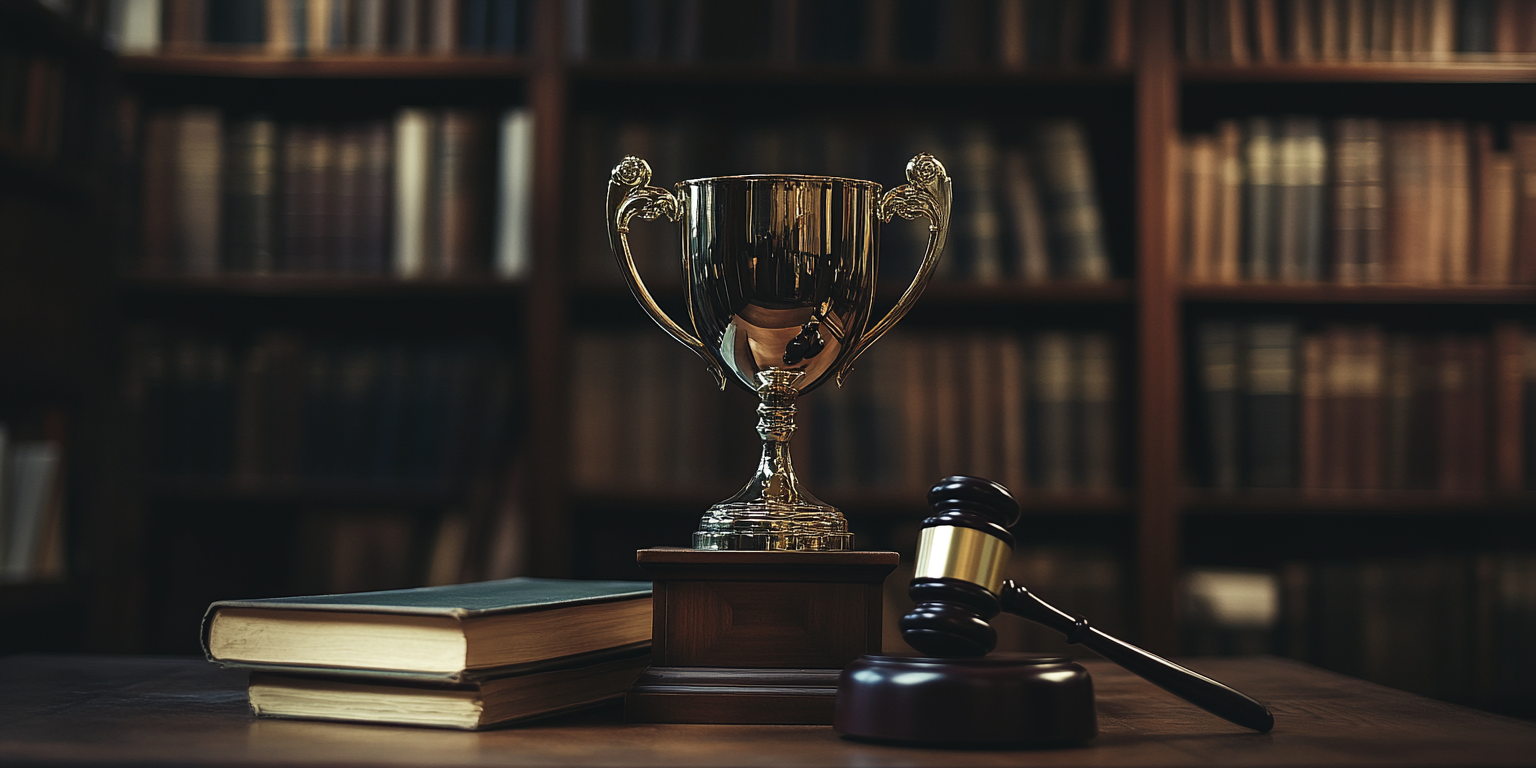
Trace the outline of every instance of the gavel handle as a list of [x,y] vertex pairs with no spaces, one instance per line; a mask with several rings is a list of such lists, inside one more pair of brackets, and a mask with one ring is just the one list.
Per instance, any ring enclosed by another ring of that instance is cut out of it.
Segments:
[[1014,582],[1004,582],[1000,595],[1003,610],[1065,634],[1069,643],[1079,643],[1112,662],[1185,700],[1235,724],[1264,733],[1273,729],[1274,717],[1263,704],[1223,684],[1089,626],[1085,619],[1066,614]]

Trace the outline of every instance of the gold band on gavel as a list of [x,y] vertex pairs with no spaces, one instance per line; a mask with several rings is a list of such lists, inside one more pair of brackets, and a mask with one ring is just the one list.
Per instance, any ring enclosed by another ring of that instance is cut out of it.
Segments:
[[1002,540],[977,529],[954,526],[933,526],[922,530],[914,578],[951,578],[974,583],[987,589],[995,595],[999,593],[1004,577],[1004,570],[1013,550]]

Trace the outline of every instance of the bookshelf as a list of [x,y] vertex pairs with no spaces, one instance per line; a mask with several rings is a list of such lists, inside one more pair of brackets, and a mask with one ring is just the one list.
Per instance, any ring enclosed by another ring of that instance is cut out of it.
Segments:
[[[754,114],[760,103],[789,104],[808,122],[825,126],[861,110],[896,123],[917,121],[915,102],[942,107],[943,119],[990,124],[1068,116],[1087,124],[1113,269],[1107,281],[935,281],[901,329],[925,334],[994,327],[1023,337],[1041,328],[1108,332],[1117,345],[1119,482],[1113,489],[1022,492],[1029,535],[1071,546],[1104,540],[1115,555],[1128,634],[1160,653],[1192,647],[1181,618],[1181,579],[1190,566],[1274,568],[1284,557],[1276,545],[1244,558],[1244,535],[1293,542],[1326,538],[1342,524],[1356,544],[1375,531],[1372,552],[1421,551],[1449,531],[1469,525],[1519,550],[1533,550],[1528,491],[1206,489],[1199,486],[1190,447],[1199,431],[1194,331],[1205,318],[1294,317],[1306,328],[1384,320],[1428,333],[1441,327],[1485,332],[1495,322],[1532,324],[1536,289],[1532,285],[1195,283],[1183,279],[1174,196],[1180,135],[1220,120],[1258,114],[1368,115],[1531,121],[1529,90],[1536,82],[1533,54],[1464,54],[1435,60],[1232,63],[1186,61],[1180,51],[1183,2],[1103,2],[1128,14],[1135,37],[1123,60],[995,66],[973,61],[933,65],[888,59],[833,63],[766,57],[762,61],[636,62],[570,55],[567,5],[554,0],[533,1],[527,46],[514,55],[324,54],[305,58],[210,52],[120,55],[115,66],[127,89],[158,105],[197,104],[228,91],[274,102],[277,93],[325,103],[326,115],[380,114],[424,99],[435,106],[527,106],[534,118],[532,262],[516,280],[476,276],[413,280],[381,275],[150,274],[124,269],[119,322],[195,322],[204,317],[245,334],[270,326],[313,328],[333,312],[348,316],[348,332],[386,337],[421,321],[412,333],[443,336],[472,328],[514,352],[521,378],[514,457],[465,486],[410,489],[301,481],[250,485],[205,478],[148,478],[114,507],[115,534],[95,541],[131,579],[101,575],[116,611],[97,610],[95,647],[145,648],[146,565],[166,548],[151,535],[158,508],[237,507],[253,518],[269,508],[405,510],[423,531],[447,509],[464,509],[478,536],[512,505],[523,522],[523,570],[545,576],[620,575],[634,547],[682,543],[704,507],[729,493],[746,469],[702,487],[583,488],[569,466],[579,403],[572,349],[594,327],[657,336],[620,283],[583,271],[582,230],[597,221],[589,196],[618,155],[587,161],[583,121],[660,120],[685,111]],[[862,544],[908,550],[927,476],[888,486],[812,487],[849,516]],[[77,189],[79,183],[49,171],[32,186]],[[681,287],[652,286],[662,304],[681,304]],[[735,162],[711,165],[706,175],[752,171]],[[731,434],[752,450],[748,420]],[[657,164],[658,179],[669,184],[682,172]],[[880,166],[871,177],[893,182],[899,169]],[[958,180],[964,166],[958,156],[948,166]],[[1475,551],[1478,540],[1464,537],[1456,545]],[[488,556],[471,557],[478,574]]]

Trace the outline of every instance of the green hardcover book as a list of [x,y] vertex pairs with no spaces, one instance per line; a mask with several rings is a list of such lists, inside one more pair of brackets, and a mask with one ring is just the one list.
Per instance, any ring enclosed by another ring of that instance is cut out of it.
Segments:
[[644,650],[651,640],[651,589],[646,582],[516,578],[479,583],[363,593],[216,602],[210,606],[203,620],[203,647],[209,660],[224,666],[403,682],[466,683],[526,672],[548,662],[617,650]]

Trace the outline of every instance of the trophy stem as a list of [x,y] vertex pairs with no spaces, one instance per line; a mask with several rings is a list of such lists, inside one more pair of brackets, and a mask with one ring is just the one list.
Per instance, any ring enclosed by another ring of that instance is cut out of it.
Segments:
[[764,443],[756,474],[733,498],[712,506],[692,538],[695,550],[848,550],[854,546],[844,518],[835,508],[822,502],[802,487],[793,469],[789,443],[795,430],[795,384],[804,371],[775,369],[756,373],[759,399],[757,430]]

